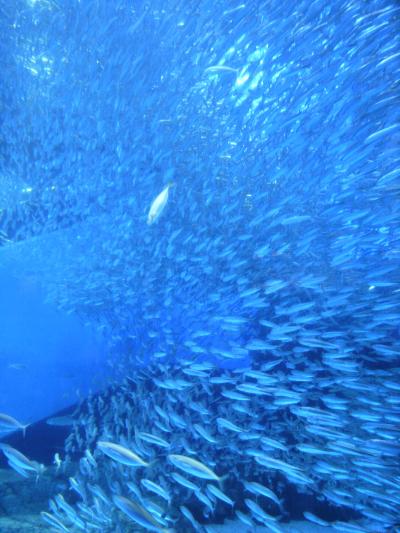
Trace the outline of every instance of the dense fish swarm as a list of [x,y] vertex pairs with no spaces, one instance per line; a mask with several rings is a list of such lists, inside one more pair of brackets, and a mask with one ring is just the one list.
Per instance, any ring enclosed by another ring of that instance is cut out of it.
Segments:
[[[346,516],[345,509],[354,511],[351,517],[367,517],[372,525],[365,524],[354,531],[375,531],[388,529],[397,522],[399,467],[399,429],[392,421],[398,414],[399,386],[390,380],[390,372],[382,370],[354,370],[346,357],[342,357],[337,368],[327,366],[319,359],[303,370],[304,362],[295,354],[290,353],[285,357],[235,370],[223,370],[211,364],[184,360],[177,366],[154,365],[104,395],[90,399],[81,407],[79,419],[67,441],[65,465],[69,465],[71,454],[82,453],[79,472],[71,481],[71,486],[84,500],[80,507],[84,519],[106,529],[107,522],[114,528],[117,519],[110,499],[117,494],[130,498],[157,519],[161,528],[174,523],[178,531],[186,531],[189,525],[177,510],[183,504],[198,514],[192,521],[199,530],[198,520],[203,522],[246,513],[246,520],[254,524],[259,521],[280,531],[276,520],[290,518],[287,508],[293,506],[287,491],[287,483],[295,485],[295,493],[309,495],[336,508],[336,514]],[[91,454],[105,434],[123,451],[111,461],[105,461],[98,450]],[[304,516],[312,521],[327,522],[307,511]],[[139,456],[140,460],[126,461],[132,450]]]
[[[204,531],[212,521],[235,517],[249,527],[261,523],[274,532],[280,532],[279,522],[290,519],[290,495],[305,496],[304,519],[345,532],[392,532],[399,526],[400,438],[400,6],[394,0],[292,1],[155,0],[151,2],[18,1],[0,7],[1,55],[7,75],[1,86],[0,244],[7,249],[1,260],[12,269],[16,260],[43,282],[48,300],[101,333],[108,344],[110,375],[116,383],[107,391],[84,402],[77,410],[65,451],[55,458],[61,472],[79,454],[79,470],[69,479],[73,494],[56,494],[42,518],[57,531],[126,532],[140,527],[152,531]],[[23,475],[40,477],[44,467],[2,444],[10,465]],[[25,425],[2,413],[2,426],[25,430]]]

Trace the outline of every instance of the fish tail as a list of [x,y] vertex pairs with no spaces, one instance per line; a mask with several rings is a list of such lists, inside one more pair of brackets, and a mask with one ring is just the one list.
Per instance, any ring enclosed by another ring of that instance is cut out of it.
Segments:
[[224,485],[226,480],[229,476],[229,474],[225,474],[227,475],[222,476],[218,479],[218,483],[221,490],[223,491],[224,489]]

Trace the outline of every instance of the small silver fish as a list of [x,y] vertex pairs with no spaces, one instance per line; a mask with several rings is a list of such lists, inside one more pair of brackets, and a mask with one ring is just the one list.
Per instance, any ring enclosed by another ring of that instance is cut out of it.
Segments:
[[149,512],[144,508],[140,505],[122,496],[116,495],[113,498],[114,504],[124,513],[135,522],[147,529],[148,531],[161,532],[166,533],[170,530],[163,528]]
[[198,461],[192,458],[186,456],[180,455],[172,454],[168,456],[169,461],[175,466],[183,471],[196,477],[204,479],[208,479],[220,482],[222,478],[218,477],[210,468]]
[[97,446],[104,454],[116,461],[122,464],[135,467],[142,466],[146,466],[150,465],[132,451],[120,445],[110,442],[102,441],[98,441]]
[[0,448],[6,456],[8,460],[9,465],[22,475],[27,471],[30,472],[35,472],[39,476],[45,469],[44,465],[43,465],[31,460],[14,448],[9,445],[4,443],[0,443]]
[[66,415],[68,416],[51,417],[46,420],[46,424],[54,426],[70,426],[74,425],[75,421],[73,417]]
[[215,65],[209,67],[205,69],[204,73],[232,73],[237,74],[237,69],[224,65]]
[[8,415],[3,413],[0,413],[0,432],[10,431],[14,431],[18,429],[21,429],[23,433],[24,438],[25,436],[26,428],[30,425],[28,424],[23,424],[11,416]]

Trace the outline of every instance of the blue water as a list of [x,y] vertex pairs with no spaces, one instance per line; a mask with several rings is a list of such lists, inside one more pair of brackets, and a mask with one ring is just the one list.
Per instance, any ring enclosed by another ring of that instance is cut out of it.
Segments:
[[[79,488],[65,495],[75,512],[54,500],[49,512],[67,526],[92,531],[89,516],[77,503],[94,510],[101,531],[128,531],[135,526],[199,531],[212,522],[244,517],[273,531],[296,517],[315,525],[321,519],[340,531],[394,531],[398,524],[400,389],[400,7],[394,0],[304,1],[84,1],[20,0],[0,4],[0,411],[30,425],[20,446],[33,461],[52,462],[29,439],[35,423],[70,407],[75,420],[65,444],[54,446],[64,462],[74,461]],[[140,479],[146,474],[103,455],[97,441],[113,442],[130,449],[151,464],[145,478],[168,490],[171,499],[162,513],[153,509]],[[175,470],[169,454],[193,457],[227,479],[221,486],[234,505],[221,502],[193,472]],[[264,484],[276,493],[282,506],[248,491],[248,481]],[[169,197],[150,225],[149,213],[166,189]],[[175,482],[174,471],[199,485],[197,492]],[[261,452],[290,466],[270,464],[256,455]],[[168,447],[148,441],[148,433],[164,438]],[[268,519],[246,502],[250,498],[274,519]],[[121,504],[120,497],[132,498],[136,511]],[[100,486],[105,498],[93,499],[93,485]],[[265,443],[264,438],[279,441],[284,448]]]

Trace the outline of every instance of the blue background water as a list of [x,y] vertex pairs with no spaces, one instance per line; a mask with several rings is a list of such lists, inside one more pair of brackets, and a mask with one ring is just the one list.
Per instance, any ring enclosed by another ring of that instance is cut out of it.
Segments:
[[[153,1],[149,2],[23,1],[1,5],[0,162],[1,295],[0,318],[1,381],[0,409],[30,422],[70,404],[78,388],[83,395],[91,388],[100,388],[108,375],[123,375],[154,360],[210,359],[222,366],[241,366],[294,352],[305,370],[310,363],[305,349],[315,337],[351,354],[353,360],[366,367],[398,367],[399,357],[399,185],[400,101],[399,9],[394,1],[300,2]],[[174,182],[166,210],[156,225],[145,225],[151,200],[170,182]],[[311,306],[300,318],[292,307],[305,302]],[[15,371],[7,365],[21,362],[27,369]]]
[[[0,337],[0,402],[3,412],[9,413],[26,423],[32,423],[75,403],[86,396],[89,391],[98,389],[101,382],[105,357],[104,350],[94,336],[84,328],[76,317],[66,315],[43,303],[43,296],[35,276],[12,277],[4,268],[1,272],[0,295],[0,320],[2,325]],[[97,382],[93,378],[93,373],[97,374]]]

